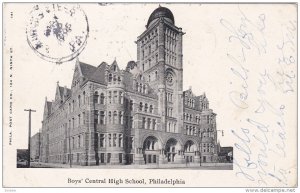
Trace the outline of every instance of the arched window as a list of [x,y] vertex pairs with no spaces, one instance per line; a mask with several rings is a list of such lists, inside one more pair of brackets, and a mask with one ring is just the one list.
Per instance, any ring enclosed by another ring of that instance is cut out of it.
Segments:
[[139,84],[140,83],[136,82],[136,91],[140,92],[139,91]]
[[147,112],[148,110],[148,104],[146,102],[144,111]]
[[143,103],[141,102],[140,101],[139,110],[140,111],[142,111],[143,107]]
[[159,72],[155,71],[155,79],[158,79],[158,73]]
[[94,94],[94,103],[98,103],[99,99],[99,95],[97,90]]
[[123,124],[123,112],[120,111],[119,114],[119,124]]
[[85,106],[86,100],[85,91],[83,91],[83,103]]
[[154,106],[150,105],[149,112],[152,113],[153,113],[153,107]]
[[78,105],[80,108],[81,104],[81,97],[82,96],[78,95]]
[[104,93],[101,93],[100,96],[100,104],[104,104],[104,100],[105,96],[104,98]]
[[109,111],[108,116],[109,119],[108,122],[111,123],[112,119],[111,111]]
[[151,80],[151,75],[149,73],[149,83]]
[[120,104],[123,104],[124,99],[124,95],[123,92],[118,93],[120,94]]
[[143,92],[143,86],[144,85],[140,84],[140,92]]

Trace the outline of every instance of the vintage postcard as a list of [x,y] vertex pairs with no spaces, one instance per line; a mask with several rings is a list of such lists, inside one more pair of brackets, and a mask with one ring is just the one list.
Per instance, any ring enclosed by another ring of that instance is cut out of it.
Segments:
[[297,188],[297,183],[297,10],[297,3],[240,4],[160,3],[3,3],[3,187],[201,187],[272,187]]

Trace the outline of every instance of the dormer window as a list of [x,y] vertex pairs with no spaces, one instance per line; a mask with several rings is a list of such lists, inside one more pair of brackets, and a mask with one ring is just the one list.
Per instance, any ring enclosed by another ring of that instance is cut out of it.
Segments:
[[114,65],[113,70],[116,71],[116,65]]

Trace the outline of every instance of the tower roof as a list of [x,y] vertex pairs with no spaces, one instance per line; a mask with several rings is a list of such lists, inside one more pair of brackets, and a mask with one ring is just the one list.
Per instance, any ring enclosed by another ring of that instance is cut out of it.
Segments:
[[148,27],[150,23],[156,19],[161,18],[159,17],[163,17],[169,19],[173,24],[175,23],[173,14],[168,8],[164,7],[159,7],[153,11],[150,16],[147,23],[147,27]]

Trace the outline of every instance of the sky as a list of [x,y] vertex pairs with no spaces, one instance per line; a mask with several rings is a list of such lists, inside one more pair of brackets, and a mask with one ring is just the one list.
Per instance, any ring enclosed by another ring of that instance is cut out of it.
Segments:
[[[229,100],[228,94],[232,88],[232,73],[230,65],[231,61],[227,57],[228,51],[232,46],[228,40],[230,33],[220,24],[220,20],[225,18],[229,20],[241,17],[240,9],[249,14],[249,18],[257,19],[258,14],[254,15],[245,8],[240,8],[236,5],[225,5],[221,7],[217,5],[197,4],[160,4],[167,7],[172,11],[175,18],[175,25],[181,28],[186,33],[183,38],[183,84],[184,90],[192,88],[194,94],[201,95],[204,91],[210,102],[210,107],[217,115],[217,129],[224,130],[224,136],[217,134],[222,146],[233,146],[231,131],[238,116],[232,109],[233,107]],[[18,148],[27,147],[28,113],[23,110],[29,108],[37,110],[32,115],[32,134],[36,133],[41,127],[45,97],[49,100],[54,100],[56,84],[59,80],[59,85],[70,87],[74,70],[75,60],[58,65],[44,60],[37,55],[29,46],[26,40],[26,24],[29,19],[30,12],[33,8],[33,4],[16,4],[8,10],[14,12],[14,19],[6,21],[5,42],[6,47],[13,47],[14,53],[13,75],[14,115],[13,121],[15,133],[14,137]],[[128,61],[136,59],[136,39],[144,30],[150,15],[159,5],[155,3],[151,4],[111,4],[103,5],[90,3],[81,5],[87,16],[90,31],[86,46],[79,56],[80,61],[96,66],[104,61],[111,64],[115,58],[121,69],[125,68]],[[269,10],[258,5],[257,12]],[[7,34],[8,31],[15,31],[17,35]],[[231,14],[226,16],[226,12]],[[14,21],[14,25],[9,24]]]

